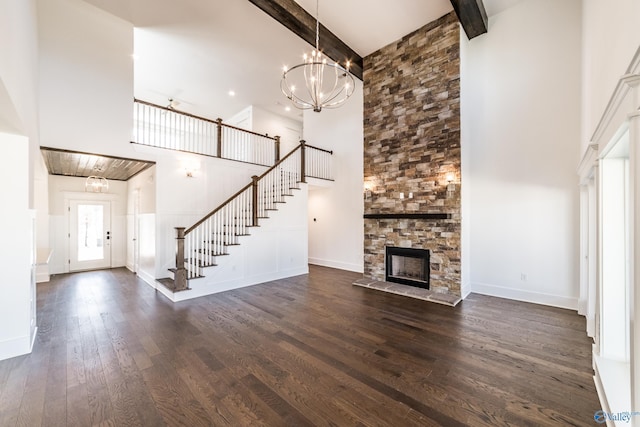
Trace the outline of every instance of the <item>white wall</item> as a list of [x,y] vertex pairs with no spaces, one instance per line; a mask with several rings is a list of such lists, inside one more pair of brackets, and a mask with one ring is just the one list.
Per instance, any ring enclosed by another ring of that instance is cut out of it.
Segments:
[[267,134],[270,136],[280,136],[281,140],[280,154],[283,157],[298,145],[303,133],[303,124],[301,120],[297,120],[277,114],[257,106],[249,106],[229,118],[224,120],[225,123],[262,134]]
[[[36,246],[38,251],[44,254],[49,253],[51,248],[49,238],[49,209],[48,186],[49,175],[41,153],[38,150],[34,160],[34,175],[33,179],[34,197],[34,202],[33,206],[36,212]],[[50,273],[48,264],[44,263],[37,266],[37,282],[48,282]],[[42,263],[43,260],[37,261]]]
[[35,174],[34,167],[38,153],[37,64],[37,20],[34,0],[5,0],[0,3],[0,92],[0,143],[3,153],[0,163],[0,191],[6,203],[0,213],[0,239],[6,243],[0,251],[0,267],[3,272],[3,278],[0,282],[2,297],[0,304],[0,360],[29,352],[36,332],[35,293],[35,270],[33,266],[35,250],[35,214],[28,208],[34,206],[33,178]]
[[463,194],[469,230],[470,283],[474,292],[572,308],[577,308],[578,288],[578,241],[579,193],[575,166],[580,144],[581,2],[577,0],[526,0],[489,19],[489,33],[470,41],[463,40],[461,51],[463,88],[461,93],[463,158],[468,161],[461,184],[473,183]]
[[[37,139],[38,128],[37,93],[37,22],[35,0],[5,0],[0,3],[0,65],[0,130],[12,133],[19,132],[28,136],[32,139]],[[37,141],[32,141],[32,145],[37,146]]]
[[357,80],[354,94],[343,106],[334,110],[323,110],[320,114],[307,109],[304,114],[304,138],[308,144],[333,151],[333,167],[335,183],[328,186],[314,186],[312,179],[309,191],[309,263],[316,264],[363,273],[364,244],[363,232],[364,228],[363,183],[363,98],[362,83]]
[[22,136],[0,133],[0,144],[2,151],[0,158],[0,183],[8,183],[2,186],[2,196],[4,201],[10,205],[10,209],[2,209],[0,216],[0,253],[0,267],[2,271],[0,307],[0,360],[16,356],[30,352],[32,340],[31,335],[33,330],[30,326],[32,321],[35,322],[35,313],[31,313],[31,302],[35,295],[32,288],[32,267],[33,256],[32,223],[28,200],[29,170],[29,150],[28,139]]
[[133,29],[132,25],[82,1],[74,0],[38,0],[40,59],[40,115],[41,145],[88,152],[132,157],[133,149],[130,144],[132,125],[133,73]]
[[69,215],[67,204],[69,200],[92,200],[111,201],[111,268],[126,266],[126,240],[127,182],[110,180],[108,193],[87,193],[84,188],[85,178],[61,176],[49,176],[49,182],[50,245],[53,252],[49,268],[51,274],[57,274],[69,272],[68,262],[69,258]]
[[[155,277],[155,256],[156,252],[155,241],[156,191],[156,182],[155,178],[156,168],[153,166],[130,179],[127,183],[127,258],[126,267],[135,272],[147,282],[154,283]],[[137,269],[135,265],[135,245],[138,245],[139,255]],[[138,210],[137,225],[135,216],[136,202]]]
[[271,136],[281,136],[281,158],[297,146],[303,134],[303,126],[302,121],[295,120],[279,115],[258,107],[254,106],[252,114],[252,122],[253,131],[261,133],[267,133]]
[[582,31],[583,39],[582,45],[583,53],[583,130],[580,154],[585,151],[621,76],[625,74],[636,51],[640,46],[640,25],[638,24],[640,15],[640,0],[583,0],[583,27]]

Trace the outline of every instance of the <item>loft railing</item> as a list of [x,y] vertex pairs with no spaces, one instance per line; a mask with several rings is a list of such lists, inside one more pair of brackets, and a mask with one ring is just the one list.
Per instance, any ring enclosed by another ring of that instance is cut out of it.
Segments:
[[202,276],[202,268],[215,265],[216,256],[226,255],[226,246],[239,244],[238,237],[246,235],[249,227],[258,226],[259,220],[267,217],[269,211],[276,210],[277,203],[284,203],[285,197],[293,195],[292,191],[298,188],[298,184],[306,182],[305,177],[307,147],[303,140],[299,145],[273,166],[259,176],[253,176],[252,181],[199,221],[187,229],[177,226],[176,268],[174,272],[175,291],[187,289],[187,280]]
[[133,143],[161,148],[193,153],[266,166],[274,165],[280,159],[280,136],[272,137],[236,127],[223,123],[222,119],[212,120],[140,100],[134,99],[134,126],[132,138]]

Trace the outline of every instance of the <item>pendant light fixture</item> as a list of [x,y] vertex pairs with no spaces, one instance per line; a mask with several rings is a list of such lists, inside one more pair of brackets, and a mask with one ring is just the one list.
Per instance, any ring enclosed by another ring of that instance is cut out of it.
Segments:
[[328,59],[321,51],[319,47],[319,0],[316,0],[316,30],[315,49],[308,55],[303,56],[304,62],[289,69],[284,66],[281,84],[281,89],[283,93],[293,104],[297,108],[304,110],[309,109],[318,112],[325,108],[336,108],[343,104],[354,92],[355,83],[352,75],[349,71],[350,63],[346,62],[345,67]]

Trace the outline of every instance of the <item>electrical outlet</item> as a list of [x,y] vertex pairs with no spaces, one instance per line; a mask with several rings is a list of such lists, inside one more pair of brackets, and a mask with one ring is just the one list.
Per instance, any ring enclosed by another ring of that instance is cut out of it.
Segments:
[[521,281],[527,281],[527,274],[523,273],[521,273]]

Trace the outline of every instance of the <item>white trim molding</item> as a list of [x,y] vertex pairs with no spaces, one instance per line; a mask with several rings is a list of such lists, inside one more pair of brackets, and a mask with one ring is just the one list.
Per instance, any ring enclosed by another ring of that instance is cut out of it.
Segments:
[[494,285],[474,282],[471,291],[473,293],[526,302],[562,308],[578,311],[578,297],[569,297],[557,295],[521,290]]
[[581,161],[578,167],[578,174],[580,178],[580,185],[588,185],[588,180],[592,178],[594,166],[597,165],[598,159],[598,144],[593,143],[588,145],[584,153]]
[[[596,272],[595,295],[589,294],[589,303],[595,307],[595,319],[586,318],[594,336],[593,356],[594,380],[603,411],[611,412],[640,410],[640,311],[640,276],[635,266],[640,265],[640,165],[640,49],[638,48],[625,74],[621,76],[596,128],[578,169],[581,186],[595,187],[596,210],[588,214],[589,221],[595,219],[597,232],[594,238],[597,246],[596,257],[589,249],[588,272]],[[619,256],[616,251],[620,241],[624,241],[629,260],[625,263],[627,288],[621,290],[612,289],[608,284],[622,282],[618,277],[619,266],[609,267],[606,276],[603,269],[605,260],[617,260]],[[605,182],[604,167],[625,158],[629,159],[624,173]],[[628,153],[617,151],[623,138],[628,138]],[[619,208],[606,210],[612,200],[624,207],[624,215]],[[620,216],[625,216],[625,230],[615,229],[620,223]],[[620,195],[620,187],[629,186],[628,195]],[[604,237],[614,241],[614,246],[604,244]],[[620,343],[626,341],[626,348],[621,350]],[[620,319],[621,309],[627,318]],[[620,322],[625,330],[620,334]],[[584,272],[587,268],[581,268],[581,279]],[[581,233],[582,241],[587,233]],[[585,247],[585,242],[581,241],[581,247]],[[611,229],[615,231],[612,238]],[[590,202],[593,194],[589,194]]]
[[363,273],[364,269],[362,265],[349,263],[345,263],[340,261],[327,260],[319,258],[309,257],[308,262],[309,264],[327,267],[359,273]]

